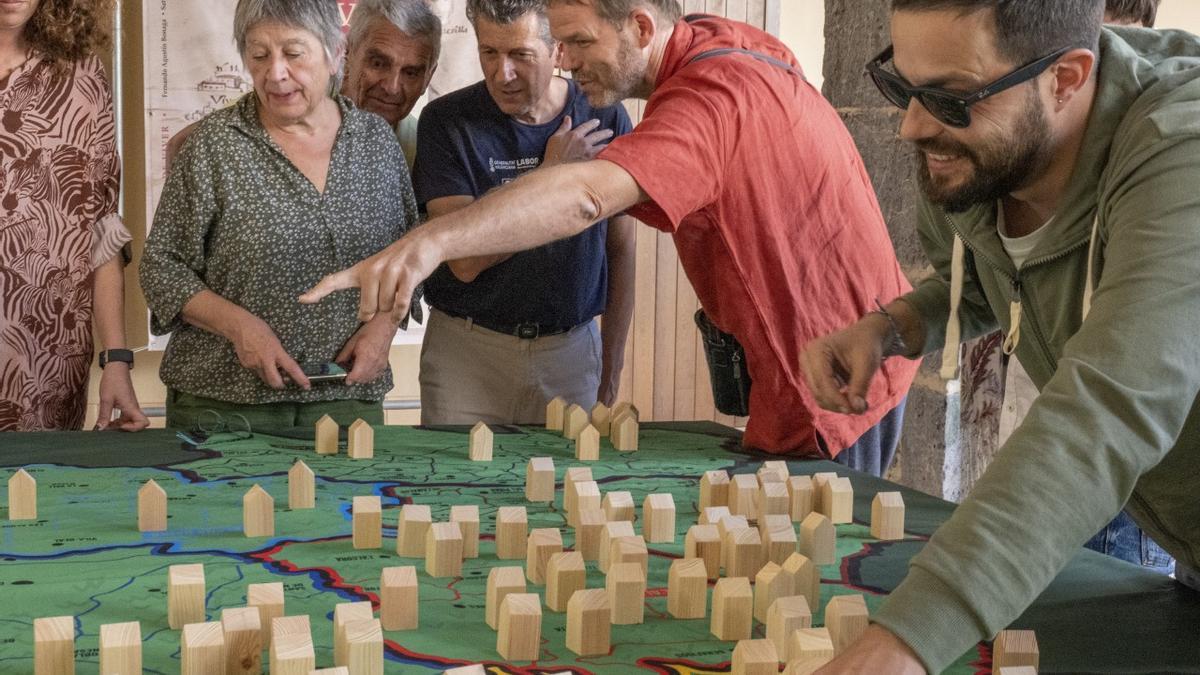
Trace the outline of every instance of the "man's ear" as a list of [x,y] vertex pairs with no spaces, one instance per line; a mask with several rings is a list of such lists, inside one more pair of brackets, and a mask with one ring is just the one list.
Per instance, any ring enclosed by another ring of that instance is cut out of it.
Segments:
[[1091,51],[1086,49],[1074,49],[1063,55],[1051,70],[1053,77],[1053,89],[1052,94],[1060,106],[1065,104],[1078,94],[1095,74],[1097,62],[1095,54]]
[[654,13],[644,7],[637,7],[631,13],[627,21],[634,28],[639,48],[646,48],[653,40],[659,29],[657,18]]

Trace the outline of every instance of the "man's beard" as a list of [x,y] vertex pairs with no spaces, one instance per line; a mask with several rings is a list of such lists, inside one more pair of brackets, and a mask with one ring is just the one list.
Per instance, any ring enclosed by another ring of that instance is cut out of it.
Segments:
[[641,85],[646,68],[646,60],[631,38],[626,40],[622,34],[615,65],[604,65],[592,73],[593,83],[603,86],[603,90],[598,94],[595,100],[589,99],[589,103],[596,108],[613,106],[625,100],[636,96]]
[[[975,150],[951,140],[929,140],[917,142],[918,156],[918,176],[921,188],[928,199],[951,213],[961,213],[977,205],[994,202],[1025,186],[1030,178],[1044,169],[1050,158],[1049,135],[1042,104],[1035,94],[1009,137],[987,141]],[[974,169],[968,180],[955,189],[936,184],[930,173],[924,151],[934,154],[957,155],[964,157]]]

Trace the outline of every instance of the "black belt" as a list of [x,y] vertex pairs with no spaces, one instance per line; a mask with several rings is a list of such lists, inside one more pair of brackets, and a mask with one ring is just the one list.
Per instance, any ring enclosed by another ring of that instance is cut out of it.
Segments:
[[504,324],[487,320],[478,319],[442,310],[446,314],[452,317],[465,320],[474,325],[502,334],[514,336],[521,339],[534,339],[567,333],[582,323],[567,327],[543,324],[536,322],[525,322],[513,324]]

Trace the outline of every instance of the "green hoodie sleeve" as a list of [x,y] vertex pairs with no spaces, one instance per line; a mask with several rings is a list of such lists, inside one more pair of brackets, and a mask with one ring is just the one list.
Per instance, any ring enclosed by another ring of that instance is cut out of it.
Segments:
[[[920,282],[913,291],[902,298],[916,310],[923,322],[925,339],[920,355],[943,349],[949,312],[952,256],[954,235],[943,215],[926,200],[921,199],[918,214],[917,231],[924,250],[934,269],[934,274]],[[997,321],[983,294],[975,276],[972,253],[967,249],[964,258],[964,282],[959,317],[963,342],[998,329]]]
[[1089,315],[1064,349],[1057,370],[1025,418],[970,494],[912,562],[909,575],[884,603],[874,619],[912,646],[932,672],[938,672],[977,642],[1005,628],[1029,606],[1086,540],[1121,510],[1141,475],[1157,464],[1174,446],[1200,389],[1200,267],[1200,137],[1160,141],[1122,164],[1130,169],[1102,196],[1102,271]]

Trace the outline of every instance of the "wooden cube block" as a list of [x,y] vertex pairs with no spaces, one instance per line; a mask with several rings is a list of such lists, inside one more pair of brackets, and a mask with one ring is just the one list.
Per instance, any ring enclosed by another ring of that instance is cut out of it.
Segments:
[[793,553],[782,566],[782,573],[790,578],[790,584],[795,595],[803,595],[806,599],[810,608],[816,608],[820,606],[821,597],[820,590],[820,575],[817,566],[805,555],[798,553]]
[[142,643],[140,623],[134,622],[100,625],[99,644],[99,675],[122,675],[142,672]]
[[792,578],[783,574],[781,566],[772,562],[767,562],[760,570],[755,578],[754,591],[754,618],[761,623],[767,623],[769,609],[777,598],[790,596],[794,593],[790,583]]
[[762,540],[758,528],[737,528],[729,531],[726,537],[726,547],[728,551],[728,557],[726,561],[726,576],[754,579],[764,564],[764,553]]
[[225,646],[225,675],[259,675],[262,671],[262,652],[264,648],[260,611],[258,607],[235,607],[222,610],[221,623]]
[[333,622],[334,650],[334,664],[341,666],[349,666],[349,655],[347,635],[347,627],[350,623],[370,620],[374,617],[372,603],[368,601],[361,602],[341,603],[334,605]]
[[790,637],[795,630],[812,627],[812,614],[805,596],[801,595],[778,597],[768,610],[766,625],[767,638],[774,644],[782,662],[792,661]]
[[358,419],[348,428],[347,439],[347,448],[348,456],[352,459],[370,459],[374,457],[374,431],[372,426],[363,419]]
[[[472,664],[470,665],[457,667],[444,670],[442,675],[490,675],[481,664]],[[349,675],[347,672],[345,675]]]
[[490,570],[487,581],[485,605],[485,620],[488,626],[495,630],[499,625],[499,611],[501,603],[506,596],[511,593],[526,593],[526,582],[524,572],[520,566],[494,567]]
[[635,535],[632,523],[625,521],[614,521],[606,522],[600,532],[599,541],[599,553],[598,560],[600,570],[606,573],[609,567],[612,540],[622,537],[631,537]]
[[628,521],[633,522],[635,518],[635,505],[631,493],[627,491],[617,491],[604,494],[602,502],[602,507],[608,521]]
[[668,614],[677,619],[703,619],[707,614],[707,572],[703,559],[692,557],[674,560],[669,568],[668,581]]
[[428,505],[405,504],[401,508],[398,521],[396,538],[398,555],[402,557],[409,557],[420,558],[425,556],[425,543],[427,533],[432,523],[431,510]]
[[827,629],[823,628],[802,628],[794,631],[788,639],[791,658],[788,668],[788,672],[797,672],[812,673],[834,658],[835,652],[831,638]]
[[731,673],[735,675],[777,675],[779,671],[779,658],[775,647],[771,641],[764,639],[746,639],[738,642],[733,651]]
[[849,478],[840,477],[830,479],[822,484],[821,504],[823,508],[822,513],[829,517],[832,523],[837,524],[851,523],[853,519],[853,488]]
[[645,499],[643,505],[643,535],[648,543],[675,543],[675,518],[676,510],[673,497],[670,493],[650,494]]
[[597,430],[601,436],[609,436],[612,417],[611,409],[602,402],[597,402],[592,408],[590,412],[591,423]]
[[354,549],[377,549],[382,547],[382,505],[380,496],[355,496],[352,501],[352,527],[353,533],[352,540]]
[[609,553],[610,567],[605,571],[606,575],[613,565],[620,563],[637,563],[641,568],[644,577],[648,570],[648,550],[644,538],[639,535],[628,537],[620,537],[612,540]]
[[180,654],[181,662],[181,675],[211,675],[215,673],[223,673],[225,668],[225,643],[223,630],[220,622],[188,623],[182,628]]
[[728,507],[730,478],[725,470],[713,470],[704,472],[701,478],[700,485],[700,495],[699,506],[701,510],[709,507],[722,506]]
[[575,509],[568,514],[568,522],[573,528],[578,522],[578,514],[584,510],[602,510],[602,497],[598,485],[595,481],[579,481],[574,483],[575,497]]
[[780,482],[786,482],[790,476],[788,465],[786,460],[773,460],[771,461],[765,461],[760,468],[760,472],[773,472],[780,477]]
[[732,514],[727,506],[714,506],[701,509],[698,519],[698,524],[711,524],[716,525],[722,520],[728,517],[732,517]]
[[799,551],[818,565],[826,565],[836,563],[835,548],[835,533],[833,525],[827,517],[817,512],[812,512],[801,522],[800,533]]
[[149,480],[138,490],[138,528],[140,532],[161,532],[167,530],[167,494],[154,480]]
[[587,424],[580,430],[576,436],[575,458],[579,461],[597,461],[600,457],[600,433],[592,424]]
[[413,630],[419,627],[419,589],[415,566],[385,567],[381,572],[380,593],[380,617],[382,628],[387,631]]
[[472,461],[491,461],[493,454],[493,442],[494,438],[492,430],[483,422],[481,421],[476,423],[469,433],[469,459]]
[[777,483],[781,484],[786,482],[786,475],[779,473],[775,470],[764,465],[758,469],[755,474],[760,486],[773,483]]
[[75,643],[74,616],[69,616],[36,618],[33,623],[34,645],[34,675],[74,675],[75,669],[74,647]]
[[32,520],[37,520],[37,481],[23,469],[19,469],[10,478],[8,484],[8,518],[13,521]]
[[795,528],[788,514],[774,514],[766,517],[759,527],[763,537],[765,559],[781,565],[796,551],[798,543]]
[[761,523],[767,515],[780,514],[790,516],[790,503],[786,484],[782,482],[767,482],[760,485],[757,503],[757,519]]
[[563,427],[564,437],[573,441],[578,439],[579,435],[590,423],[589,417],[587,411],[577,404],[572,404],[565,410]]
[[713,580],[717,579],[720,575],[722,543],[717,525],[693,525],[685,536],[685,558],[698,558],[703,561],[707,578]]
[[538,659],[541,646],[541,625],[542,615],[539,597],[535,594],[513,593],[505,596],[499,608],[499,623],[497,637],[497,652],[507,661],[533,661]]
[[881,492],[876,494],[872,502],[870,531],[872,537],[881,540],[899,540],[904,538],[905,506],[900,492]]
[[566,647],[579,656],[603,656],[609,653],[611,641],[611,609],[606,589],[584,589],[574,593],[568,602]]
[[249,584],[247,588],[247,605],[258,609],[260,617],[260,625],[262,629],[262,643],[264,648],[269,647],[272,635],[272,626],[273,620],[284,615],[285,607],[285,596],[282,582],[267,583]]
[[620,452],[631,452],[638,450],[638,444],[640,431],[638,419],[629,413],[614,417],[610,429],[610,438],[614,449]]
[[243,528],[245,537],[267,537],[274,536],[274,499],[260,486],[256,484],[243,496]]
[[868,611],[864,598],[860,593],[850,595],[839,595],[832,598],[826,606],[824,617],[825,626],[828,630],[835,649],[835,654],[839,654],[859,638],[868,626],[869,620]]
[[826,507],[823,502],[822,491],[823,486],[829,481],[838,477],[837,472],[819,472],[812,475],[814,494],[814,498],[813,509],[818,512],[824,514],[826,513]]
[[479,510],[477,505],[453,505],[450,510],[450,521],[458,524],[463,541],[463,559],[479,558],[479,539],[480,525]]
[[750,638],[753,618],[753,596],[749,581],[746,577],[729,577],[718,580],[714,589],[711,626],[711,632],[717,639],[727,641],[745,640]]
[[640,420],[640,413],[637,407],[629,401],[623,401],[617,403],[612,410],[612,418],[615,423],[616,418],[627,413],[636,420]]
[[301,460],[297,460],[289,471],[288,480],[289,510],[311,509],[315,507],[315,475],[309,466]]
[[568,467],[564,475],[563,488],[563,509],[568,515],[568,520],[571,514],[576,511],[576,492],[575,487],[576,483],[591,481],[593,480],[592,473],[590,467],[582,467],[575,466]]
[[521,559],[525,557],[527,544],[527,513],[525,507],[500,507],[497,512],[495,541],[496,549],[496,554],[499,559]]
[[339,428],[337,423],[333,418],[326,414],[321,417],[315,424],[315,449],[317,454],[322,455],[331,455],[338,454],[339,448],[338,442]]
[[565,401],[560,397],[556,397],[547,404],[546,413],[546,430],[562,431],[563,427],[565,411],[567,406]]
[[729,507],[731,514],[748,518],[756,517],[758,495],[760,487],[756,476],[752,474],[740,474],[732,477],[729,495]]
[[1038,668],[1040,659],[1038,643],[1034,631],[1026,630],[1004,630],[999,633],[993,641],[992,650],[992,663],[993,671],[997,671],[1002,668],[1012,668],[1025,666]]
[[168,566],[168,624],[172,630],[181,630],[184,625],[204,622],[206,613],[205,606],[206,590],[204,568],[202,564],[182,564]]
[[731,516],[721,519],[717,524],[721,539],[722,546],[721,559],[722,568],[728,568],[730,548],[728,534],[734,530],[745,529],[750,527],[749,522],[744,516]]
[[539,528],[531,531],[527,539],[526,572],[528,581],[537,585],[542,585],[546,583],[546,571],[550,557],[563,551],[563,541],[560,530],[553,528]]
[[458,523],[453,522],[433,523],[427,532],[425,547],[426,573],[433,578],[447,578],[461,576],[463,556],[463,539]]
[[789,512],[792,522],[800,522],[813,511],[814,499],[814,488],[811,476],[794,476],[789,478],[786,484],[788,488],[789,498]]
[[274,619],[271,625],[272,635],[269,652],[269,671],[271,675],[299,675],[308,673],[315,668],[315,654],[311,632],[311,625],[307,615],[281,617]]
[[384,675],[384,645],[381,623],[377,618],[348,621],[344,627],[344,637],[348,672],[357,675]]
[[603,510],[581,510],[578,515],[578,524],[575,528],[575,539],[574,546],[576,550],[580,552],[585,561],[598,561],[601,553],[601,543],[602,533],[607,522]]
[[553,612],[566,612],[570,597],[577,591],[586,587],[586,570],[583,556],[577,551],[555,553],[551,556],[547,564],[546,573],[546,605]]
[[637,562],[617,562],[612,565],[606,578],[606,589],[609,594],[609,602],[611,609],[611,624],[616,625],[630,625],[643,623],[646,588],[646,573]]
[[525,496],[529,502],[553,502],[555,494],[555,467],[552,457],[537,457],[529,460],[526,469]]

